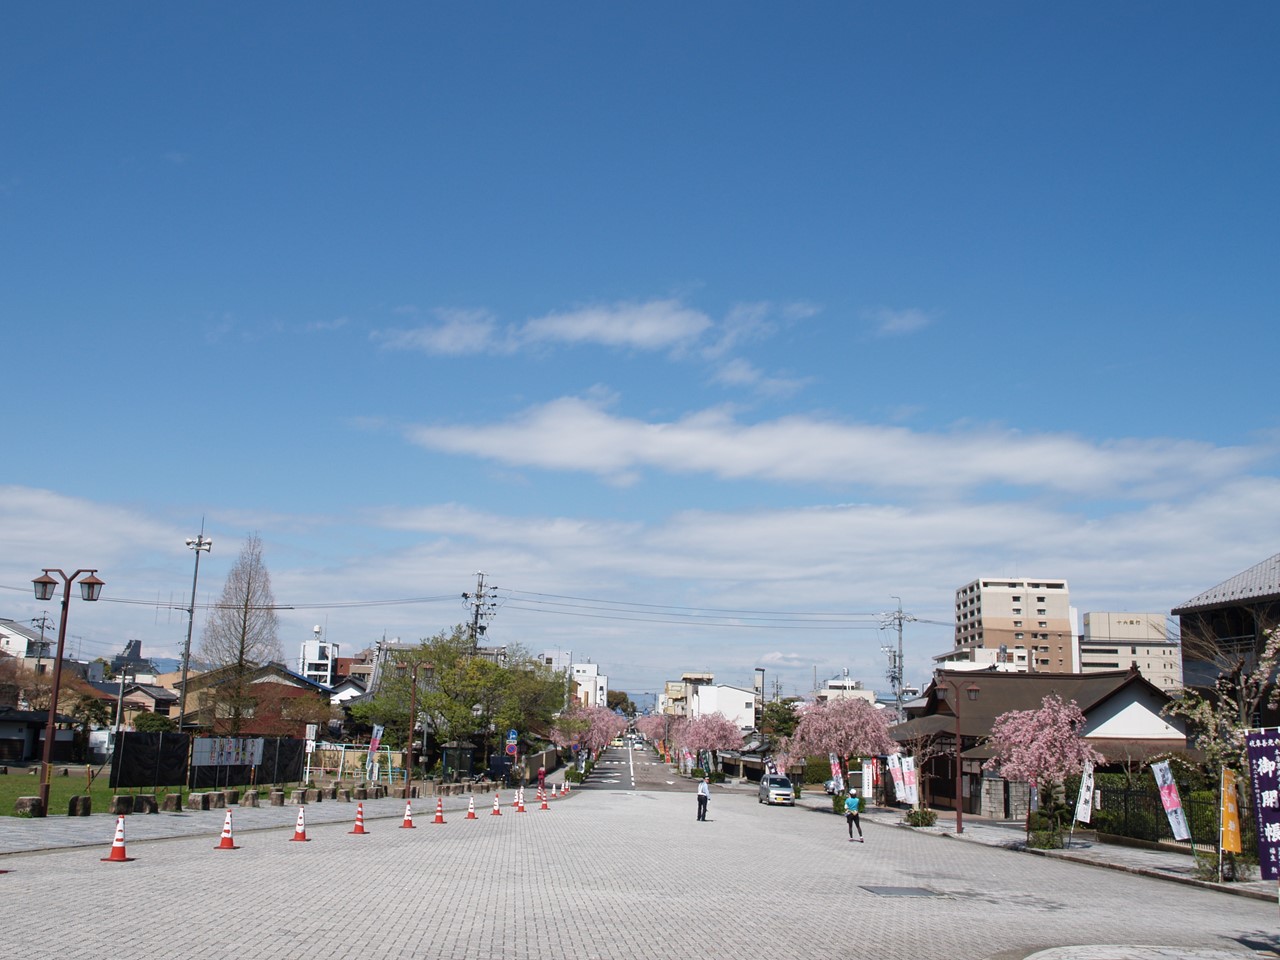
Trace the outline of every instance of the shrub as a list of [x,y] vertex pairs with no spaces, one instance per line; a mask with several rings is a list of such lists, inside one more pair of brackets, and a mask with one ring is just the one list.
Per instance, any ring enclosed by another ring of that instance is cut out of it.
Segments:
[[834,795],[831,797],[833,812],[838,815],[843,815],[845,812],[845,798],[840,795]]
[[934,826],[937,820],[937,815],[936,811],[926,808],[914,808],[906,812],[906,823],[911,826],[915,827]]
[[1028,835],[1027,846],[1036,849],[1059,849],[1063,847],[1063,838],[1061,832],[1056,830],[1034,830]]

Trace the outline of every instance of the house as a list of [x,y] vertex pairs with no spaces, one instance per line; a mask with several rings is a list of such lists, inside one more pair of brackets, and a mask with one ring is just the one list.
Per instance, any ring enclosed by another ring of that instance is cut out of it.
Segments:
[[[44,733],[48,719],[48,711],[21,710],[13,707],[0,707],[0,763],[18,763],[39,760],[43,755]],[[74,718],[57,713],[52,758],[54,762],[71,760],[74,741]]]
[[220,667],[187,679],[186,717],[182,719],[183,726],[200,726],[216,734],[226,733],[234,723],[237,703],[239,708],[239,734],[246,736],[288,736],[304,738],[308,723],[327,724],[330,713],[330,688],[309,679],[277,662],[249,668],[239,681],[243,688],[243,694],[236,693],[238,678],[235,666]]
[[1055,674],[994,671],[937,671],[924,696],[907,710],[911,719],[890,729],[890,736],[915,758],[921,769],[921,799],[926,805],[954,809],[956,740],[958,735],[961,753],[961,795],[963,811],[1001,819],[1020,816],[1025,809],[1027,786],[1005,782],[997,773],[983,770],[983,763],[993,755],[986,743],[996,718],[1007,711],[1039,710],[1045,697],[1057,695],[1065,702],[1076,702],[1086,719],[1083,735],[1111,766],[1146,763],[1153,756],[1186,750],[1186,730],[1181,720],[1160,715],[1172,698],[1132,669],[1082,674]]

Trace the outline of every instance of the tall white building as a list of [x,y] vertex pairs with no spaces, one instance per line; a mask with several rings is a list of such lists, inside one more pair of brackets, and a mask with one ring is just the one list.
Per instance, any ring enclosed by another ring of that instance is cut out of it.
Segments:
[[1169,636],[1167,615],[1160,613],[1085,612],[1083,620],[1083,633],[1080,639],[1080,654],[1081,672],[1088,673],[1136,667],[1145,679],[1166,692],[1182,688],[1182,661],[1180,644]]
[[573,663],[570,668],[570,678],[575,685],[577,702],[585,706],[607,706],[608,676],[598,673],[598,665],[591,663]]
[[303,642],[300,650],[297,672],[308,679],[332,687],[336,680],[335,670],[340,646],[322,639],[322,628],[318,625],[313,628],[313,639]]
[[694,718],[719,713],[723,715],[741,730],[748,730],[754,728],[755,719],[756,693],[753,689],[740,688],[724,684],[703,684],[694,686],[690,689],[689,706],[689,716]]
[[1065,580],[998,578],[980,578],[957,589],[955,600],[955,649],[945,659],[977,661],[989,658],[1000,664],[1013,664],[1016,671],[1065,673],[1078,671],[1076,636],[1068,586]]

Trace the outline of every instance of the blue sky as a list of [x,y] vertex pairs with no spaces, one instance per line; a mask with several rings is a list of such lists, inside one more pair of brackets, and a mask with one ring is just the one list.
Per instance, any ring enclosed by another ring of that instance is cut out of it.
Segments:
[[317,623],[349,652],[384,636],[426,637],[465,618],[460,595],[483,569],[502,600],[490,638],[588,656],[633,694],[692,669],[748,685],[757,666],[793,694],[842,669],[884,688],[879,614],[904,603],[909,680],[949,646],[954,589],[980,575],[1066,578],[1078,610],[1162,611],[1280,550],[1275,369],[1280,155],[1280,7],[1157,2],[1116,4],[387,4],[49,5],[8,9],[0,39],[0,315],[5,333],[3,425],[9,462],[0,496],[0,615],[24,620],[40,613],[27,584],[44,567],[98,567],[112,602],[72,608],[72,647],[87,657],[113,653],[134,637],[154,656],[181,649],[193,558],[182,542],[205,525],[216,547],[201,565],[200,602],[215,599],[244,535],[262,535],[289,655]]

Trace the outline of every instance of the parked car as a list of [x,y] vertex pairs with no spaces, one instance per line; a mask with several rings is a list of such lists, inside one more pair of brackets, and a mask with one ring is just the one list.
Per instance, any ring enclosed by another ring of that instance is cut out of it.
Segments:
[[794,792],[791,782],[787,777],[779,775],[766,775],[761,779],[758,796],[759,803],[794,805],[795,801]]
[[824,782],[824,790],[826,794],[833,795],[842,792],[836,780],[834,779],[829,779]]

